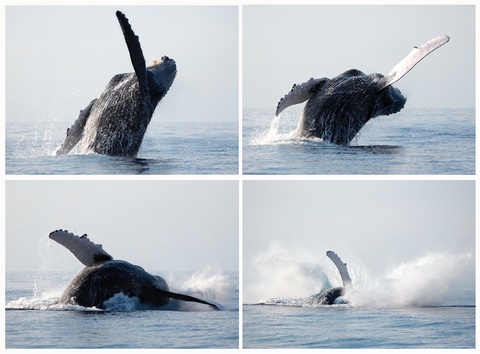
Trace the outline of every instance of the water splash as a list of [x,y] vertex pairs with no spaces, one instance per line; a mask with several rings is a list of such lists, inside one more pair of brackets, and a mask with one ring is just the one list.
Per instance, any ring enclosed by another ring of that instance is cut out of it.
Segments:
[[142,308],[139,298],[135,297],[129,297],[122,293],[118,293],[113,295],[110,299],[104,301],[103,306],[106,311],[125,312],[129,312],[137,310]]
[[80,306],[60,304],[58,302],[60,296],[66,286],[73,276],[72,272],[59,271],[63,265],[67,264],[67,258],[70,256],[64,252],[55,252],[55,248],[49,240],[48,235],[44,235],[39,240],[38,247],[40,255],[40,264],[35,273],[32,286],[32,296],[22,297],[11,301],[6,304],[6,309],[27,310],[48,310],[57,311],[86,309]]
[[331,269],[322,258],[321,256],[311,254],[310,252],[300,248],[288,248],[274,242],[272,243],[267,251],[259,253],[254,261],[254,266],[255,280],[249,284],[249,288],[248,292],[244,294],[244,299],[248,302],[256,302],[271,298],[280,298],[284,299],[303,298],[331,287],[339,285],[335,281],[334,273],[335,269]]
[[465,254],[427,253],[426,255],[417,259],[403,263],[386,273],[382,279],[358,285],[358,290],[354,291],[348,298],[353,306],[397,307],[434,306],[442,306],[456,296],[466,270],[472,266],[472,255]]
[[53,311],[93,311],[91,312],[105,311],[100,309],[94,308],[86,308],[78,305],[66,304],[62,304],[58,303],[58,297],[49,297],[45,295],[42,297],[22,297],[16,300],[11,301],[5,305],[5,310],[30,310]]
[[[188,279],[184,280],[180,288],[179,292],[212,302],[228,310],[238,308],[238,303],[234,306],[235,300],[230,298],[231,294],[235,293],[232,283],[227,275],[220,271],[216,270],[209,266],[203,271],[193,273]],[[186,302],[181,302],[179,310],[204,310],[208,308],[201,304]]]
[[262,114],[255,115],[258,119],[266,122],[266,125],[253,130],[249,140],[249,145],[271,145],[296,144],[322,141],[322,139],[316,138],[306,138],[301,136],[298,132],[299,118],[302,114],[301,111],[302,107],[282,112],[279,116],[274,116]]
[[[461,282],[465,283],[465,270],[473,268],[473,256],[466,254],[429,253],[420,258],[402,263],[379,277],[374,277],[361,261],[350,255],[339,252],[346,261],[353,284],[353,290],[341,298],[337,303],[349,303],[345,306],[384,308],[388,307],[395,308],[426,306],[443,306],[452,302],[458,305],[471,305],[463,303],[464,299],[458,297]],[[254,280],[247,279],[247,287],[244,297],[244,303],[259,303],[271,305],[313,307],[310,296],[332,287],[341,286],[340,276],[334,266],[322,257],[307,250],[287,248],[274,243],[267,251],[258,254],[254,262]],[[472,288],[470,281],[468,288]]]
[[11,122],[7,122],[6,129],[7,129],[6,140],[6,155],[10,157],[21,158],[28,158],[44,156],[52,156],[57,146],[60,139],[59,134],[63,129],[60,125],[60,123],[52,119],[47,121],[39,121]]
[[280,133],[279,130],[280,116],[274,116],[271,122],[269,129],[263,132],[258,132],[257,135],[252,137],[250,143],[252,145],[265,145],[285,143],[291,140],[295,135],[295,131],[288,133]]

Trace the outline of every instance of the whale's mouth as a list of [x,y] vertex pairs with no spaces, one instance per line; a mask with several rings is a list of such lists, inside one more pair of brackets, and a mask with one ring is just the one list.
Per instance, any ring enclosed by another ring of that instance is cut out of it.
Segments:
[[160,60],[154,58],[151,65],[148,66],[148,68],[151,68],[159,65],[166,64],[174,65],[176,64],[174,59],[172,59],[167,56],[162,56]]

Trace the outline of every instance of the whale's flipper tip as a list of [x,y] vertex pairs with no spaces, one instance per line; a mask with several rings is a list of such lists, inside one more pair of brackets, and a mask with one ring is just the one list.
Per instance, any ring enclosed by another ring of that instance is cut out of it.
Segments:
[[50,232],[49,238],[57,242],[65,247],[72,252],[79,261],[86,266],[92,266],[100,262],[109,260],[113,260],[113,257],[103,250],[102,245],[93,243],[86,235],[78,236],[65,230],[60,229]]

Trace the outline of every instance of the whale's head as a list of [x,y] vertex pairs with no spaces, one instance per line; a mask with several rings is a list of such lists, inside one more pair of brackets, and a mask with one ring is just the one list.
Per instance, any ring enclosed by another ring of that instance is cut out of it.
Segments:
[[[373,110],[372,118],[383,115],[388,115],[396,113],[403,109],[407,99],[401,92],[398,88],[389,85],[389,86],[383,88],[376,92],[374,105]],[[372,74],[375,83],[381,82],[381,81],[384,76],[380,74]]]
[[[149,78],[150,88],[154,88],[155,96],[159,96],[159,99],[163,97],[167,92],[173,83],[176,76],[177,70],[175,60],[172,59],[164,55],[160,60],[154,60],[151,65],[147,67],[147,70]],[[154,81],[155,85],[151,85]]]

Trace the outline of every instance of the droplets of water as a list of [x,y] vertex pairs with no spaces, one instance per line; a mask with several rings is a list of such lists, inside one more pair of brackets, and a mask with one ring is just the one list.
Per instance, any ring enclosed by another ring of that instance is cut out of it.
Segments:
[[117,293],[103,303],[104,310],[110,311],[127,312],[134,311],[141,308],[140,300],[136,297],[130,297],[122,293]]
[[449,302],[462,301],[455,298],[458,294],[458,286],[464,279],[465,272],[472,260],[472,255],[439,253],[428,253],[416,259],[406,261],[390,270],[385,274],[377,279],[370,279],[364,283],[358,284],[348,297],[353,306],[362,307],[405,307],[428,306],[441,306]]
[[44,156],[49,156],[53,155],[57,147],[63,139],[60,135],[66,131],[53,119],[46,121],[24,122],[7,123],[6,148],[6,153],[8,157],[20,157],[24,158]]
[[59,271],[59,265],[66,263],[62,261],[63,257],[70,256],[63,252],[61,253],[55,252],[54,246],[46,234],[40,238],[38,246],[40,257],[40,264],[36,272],[33,280],[32,289],[33,295],[28,297],[21,297],[15,300],[10,301],[6,306],[7,309],[51,310],[74,310],[79,306],[58,304],[58,300],[63,290],[73,275],[66,272]]
[[314,141],[322,141],[321,139],[313,138],[313,139],[302,137],[298,132],[298,128],[299,120],[302,115],[301,108],[290,109],[277,116],[273,115],[267,115],[259,113],[254,115],[258,125],[253,131],[247,143],[250,145],[270,145],[293,144],[299,144]]
[[[196,272],[186,279],[180,287],[179,292],[199,298],[228,308],[229,304],[235,302],[228,297],[235,292],[232,288],[233,286],[232,282],[226,274],[211,267],[207,267],[206,269],[200,272]],[[197,310],[206,309],[205,305],[194,303],[181,302],[180,310]]]
[[[244,295],[244,301],[252,303],[263,302],[267,299],[287,299],[304,298],[334,286],[341,285],[337,283],[331,268],[325,264],[327,257],[323,257],[318,254],[313,254],[307,250],[299,248],[286,247],[274,241],[265,252],[260,252],[254,260],[252,275],[252,280],[249,282],[247,291]],[[336,278],[340,279],[340,275]]]
[[274,116],[271,122],[270,126],[268,130],[262,132],[258,132],[258,135],[253,136],[249,144],[256,145],[266,145],[280,143],[288,141],[292,139],[295,135],[295,131],[288,133],[283,133],[283,134],[279,132],[279,126],[281,115],[278,116]]
[[[364,264],[353,256],[340,252],[342,260],[346,261],[353,285],[353,289],[335,303],[347,303],[354,307],[399,308],[425,306],[466,305],[465,301],[473,301],[461,293],[473,282],[469,280],[468,270],[473,268],[471,254],[428,253],[416,259],[407,260],[383,274],[379,273],[373,276]],[[283,246],[273,243],[268,250],[258,254],[254,262],[254,270],[246,286],[244,298],[244,303],[259,303],[271,305],[312,307],[316,305],[310,300],[310,296],[332,287],[341,286],[340,276],[337,269],[321,254],[313,254],[308,250]]]

